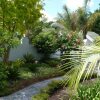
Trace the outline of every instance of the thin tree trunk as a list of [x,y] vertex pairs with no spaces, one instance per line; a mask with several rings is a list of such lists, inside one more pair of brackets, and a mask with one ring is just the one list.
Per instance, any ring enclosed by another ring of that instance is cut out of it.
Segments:
[[9,59],[10,48],[8,46],[8,48],[4,50],[4,53],[3,62],[6,63],[10,60]]

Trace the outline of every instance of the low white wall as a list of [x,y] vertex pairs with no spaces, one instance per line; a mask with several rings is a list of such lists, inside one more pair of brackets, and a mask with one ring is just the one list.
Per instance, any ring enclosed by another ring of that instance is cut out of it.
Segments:
[[[27,54],[28,53],[33,55],[33,57],[37,58],[35,59],[40,59],[43,55],[38,53],[35,47],[34,47],[29,43],[29,39],[27,37],[23,37],[21,40],[21,44],[19,45],[15,48],[11,48],[9,58],[10,61],[14,61],[18,59],[23,59],[23,55]],[[2,60],[2,58],[0,58],[1,62]]]
[[[11,48],[9,57],[9,61],[14,61],[18,59],[23,59],[23,55],[27,54],[28,53],[33,55],[33,57],[34,57],[38,60],[42,58],[43,56],[43,54],[38,53],[36,48],[32,45],[29,43],[29,41],[28,37],[23,37],[21,40],[21,44],[19,45],[15,48]],[[50,57],[52,58],[56,58],[60,57],[60,53],[57,52],[53,54],[52,53]],[[2,58],[0,58],[0,61],[2,61]]]

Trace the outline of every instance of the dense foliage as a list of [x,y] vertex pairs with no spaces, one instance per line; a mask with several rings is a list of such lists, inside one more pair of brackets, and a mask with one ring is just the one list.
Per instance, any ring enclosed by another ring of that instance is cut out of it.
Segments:
[[100,11],[98,12],[96,12],[91,15],[88,21],[88,30],[90,30],[94,32],[95,32],[100,35]]
[[83,45],[83,41],[81,40],[83,40],[82,33],[74,32],[71,32],[67,33],[62,34],[61,38],[60,36],[60,43],[61,47],[60,48],[61,54],[63,54],[63,52],[69,52],[73,50],[78,50],[76,49]]
[[93,83],[89,85],[84,85],[86,86],[82,85],[79,87],[77,96],[72,99],[73,100],[87,100],[85,99],[90,100],[99,100],[100,98],[100,84],[99,86],[100,82],[96,82],[96,83],[93,84]]
[[2,52],[3,50],[3,58],[4,62],[7,62],[9,57],[9,52],[11,48],[15,47],[17,43],[17,42],[16,38],[17,39],[19,34],[25,34],[29,35],[30,33],[30,32],[37,22],[42,15],[40,11],[42,8],[42,0],[0,0],[0,41],[1,39],[0,44],[0,49],[3,49],[1,50],[0,51]]
[[44,31],[36,36],[34,40],[33,38],[33,45],[39,50],[37,51],[46,55],[45,57],[51,54],[52,53],[53,53],[58,49],[59,43],[58,45],[57,33],[56,35],[55,30],[49,29],[48,31],[48,29]]
[[[33,82],[46,79],[53,77],[59,76],[64,74],[66,72],[62,71],[59,71],[59,67],[56,66],[57,63],[59,64],[59,60],[54,59],[56,62],[56,64],[53,64],[53,67],[52,65],[53,59],[52,59],[48,61],[47,62],[49,63],[44,62],[46,63],[42,63],[38,62],[37,63],[33,62],[27,62],[27,64],[24,60],[20,60],[20,59],[13,62],[11,62],[4,64],[5,63],[0,63],[0,74],[1,72],[0,77],[0,90],[2,90],[2,92],[0,92],[0,96],[2,96],[10,94],[13,92],[16,92],[16,90],[19,90],[19,87],[21,84],[25,84],[23,82],[23,80],[27,81],[27,84],[30,84],[30,81],[34,80],[33,81]],[[52,61],[52,62],[48,62],[50,61]],[[19,86],[18,85],[19,82]]]
[[18,35],[19,36],[17,33],[11,33],[7,31],[5,31],[5,32],[0,30],[0,45],[1,55],[0,55],[3,59],[4,62],[8,61],[10,50],[10,48],[13,48],[17,46],[20,42]]
[[7,77],[8,71],[7,73],[6,66],[4,64],[0,63],[0,90],[1,92],[4,88],[5,90],[5,88],[8,84],[7,85],[8,81],[7,83],[8,75]]

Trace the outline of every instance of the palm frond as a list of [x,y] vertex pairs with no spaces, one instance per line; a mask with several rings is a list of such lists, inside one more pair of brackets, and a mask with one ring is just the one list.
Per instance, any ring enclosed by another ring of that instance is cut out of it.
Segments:
[[[67,69],[68,65],[69,66],[72,68],[65,74],[64,79],[65,81],[63,82],[67,82],[65,83],[70,85],[68,86],[75,87],[73,88],[77,89],[78,85],[81,80],[84,74],[84,76],[83,80],[84,80],[94,73],[95,71],[97,74],[97,69],[99,69],[100,65],[99,67],[100,63],[99,65],[100,61],[100,47],[92,45],[93,46],[87,47],[89,46],[83,46],[80,51],[75,51],[69,54],[68,53],[64,56],[66,57],[61,60],[69,60],[69,62],[64,64],[65,65],[61,68],[66,69]],[[66,58],[67,57],[69,58]]]

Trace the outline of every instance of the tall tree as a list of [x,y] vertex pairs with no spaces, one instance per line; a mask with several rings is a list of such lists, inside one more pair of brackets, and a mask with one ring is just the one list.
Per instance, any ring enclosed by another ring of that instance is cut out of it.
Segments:
[[35,25],[35,24],[39,19],[41,16],[42,15],[40,11],[41,11],[42,7],[42,0],[0,0],[0,40],[1,38],[0,43],[1,45],[0,46],[3,51],[3,59],[6,63],[8,61],[10,48],[16,46],[16,42],[14,42],[14,40],[19,39],[18,34],[23,34],[27,33],[28,34]]
[[75,12],[71,13],[67,6],[66,5],[62,8],[64,9],[64,13],[62,14],[58,13],[58,18],[57,22],[63,25],[65,29],[66,30],[71,31],[69,30],[75,31],[77,27],[77,17]]
[[42,15],[42,13],[40,12],[42,9],[42,0],[15,0],[16,11],[18,20],[19,27],[23,34],[26,34],[24,33],[29,34],[30,34],[30,32],[35,26],[37,22]]
[[84,6],[80,8],[79,8],[74,12],[70,12],[70,11],[67,6],[64,6],[63,10],[64,8],[64,13],[60,14],[58,14],[58,22],[64,26],[65,28],[66,29],[70,31],[70,30],[73,31],[77,31],[78,29],[78,31],[82,30],[83,32],[84,38],[87,32],[87,25],[86,27],[87,23],[87,22],[89,14],[87,9],[88,5],[88,2],[91,0],[84,0]]

